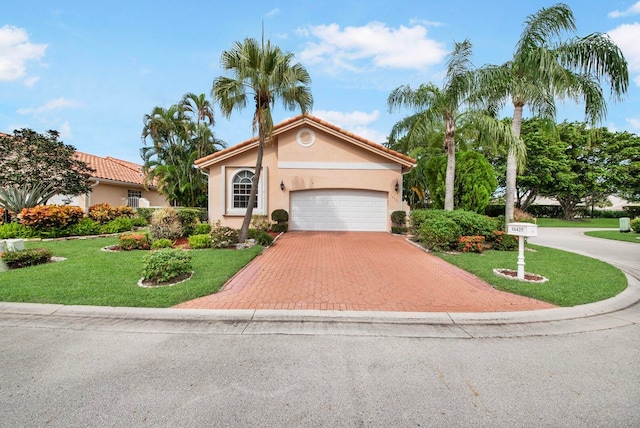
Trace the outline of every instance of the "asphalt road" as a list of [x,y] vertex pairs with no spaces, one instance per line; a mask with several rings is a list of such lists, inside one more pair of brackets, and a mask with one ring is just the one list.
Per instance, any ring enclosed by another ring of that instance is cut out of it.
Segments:
[[[300,323],[299,328],[254,327],[230,320],[217,322],[137,319],[133,317],[104,318],[0,314],[0,427],[221,426],[373,426],[574,427],[639,427],[640,423],[640,311],[637,305],[605,319],[626,319],[624,323],[601,324],[604,318],[592,317],[572,322],[590,324],[583,332],[547,334],[526,324],[492,325],[493,332],[505,329],[505,338],[488,335],[461,336],[446,334],[448,326],[413,325],[413,334],[402,337],[403,326],[358,324]],[[420,328],[429,329],[429,337],[418,337]],[[609,250],[605,255],[626,264]],[[581,251],[600,246],[593,243],[583,247]],[[446,332],[439,339],[436,329]],[[547,239],[543,233],[536,242]]]

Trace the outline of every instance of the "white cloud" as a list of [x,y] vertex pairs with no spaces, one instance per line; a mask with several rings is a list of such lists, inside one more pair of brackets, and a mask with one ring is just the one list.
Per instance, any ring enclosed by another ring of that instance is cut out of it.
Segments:
[[379,118],[380,114],[379,110],[374,110],[373,112],[369,113],[359,111],[345,112],[322,110],[314,110],[313,115],[333,124],[351,131],[350,129],[358,126],[367,125],[375,121]]
[[73,138],[73,134],[72,134],[70,125],[69,125],[68,121],[66,121],[59,125],[58,131],[60,132],[60,138],[61,140],[65,140],[72,139]]
[[18,109],[16,113],[23,114],[38,114],[48,112],[52,110],[67,108],[73,108],[82,106],[82,103],[76,100],[70,100],[63,97],[56,99],[52,100],[43,105],[39,107],[34,108],[30,108]]
[[275,8],[271,10],[265,15],[267,18],[271,18],[279,14],[280,13],[280,9],[279,8]]
[[422,25],[415,25],[411,27],[401,26],[397,30],[379,22],[372,22],[360,27],[346,27],[342,30],[338,24],[312,26],[297,30],[298,35],[319,39],[315,42],[309,42],[299,55],[302,63],[326,64],[330,71],[345,70],[357,72],[362,72],[374,67],[422,70],[432,65],[440,63],[447,53],[443,44],[427,37],[427,29]]
[[429,27],[429,26],[434,27],[439,27],[445,24],[442,23],[437,21],[431,21],[422,19],[414,18],[413,18],[408,22],[412,25],[420,24]]
[[[618,46],[622,51],[628,63],[630,73],[640,73],[640,45],[638,42],[640,39],[640,23],[637,22],[632,24],[623,24],[608,32],[608,34],[611,38]],[[632,80],[640,87],[640,76],[635,76]]]
[[626,121],[635,129],[640,129],[640,119],[636,118],[627,118]]
[[379,109],[369,113],[358,111],[348,112],[344,112],[324,110],[314,110],[312,114],[330,123],[340,127],[361,137],[381,144],[385,142],[388,136],[366,126],[376,121],[380,116]]
[[633,15],[640,14],[640,0],[633,5],[627,9],[623,11],[616,10],[609,13],[608,16],[611,18],[615,18]]
[[39,77],[32,76],[27,78],[24,81],[25,86],[30,87],[32,87],[39,81]]
[[24,29],[13,26],[6,25],[0,28],[0,81],[8,81],[22,79],[26,74],[26,62],[30,60],[38,60],[44,56],[47,44],[34,44],[29,42],[29,37]]

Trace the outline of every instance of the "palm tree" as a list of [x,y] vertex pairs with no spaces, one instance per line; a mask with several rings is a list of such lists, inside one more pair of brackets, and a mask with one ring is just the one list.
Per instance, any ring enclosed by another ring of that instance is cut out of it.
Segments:
[[215,152],[225,147],[225,143],[215,138],[211,128],[214,122],[212,106],[202,93],[198,96],[188,92],[180,102],[165,109],[161,107],[155,107],[150,114],[144,115],[143,141],[151,139],[151,145],[141,148],[141,155],[144,161],[143,170],[148,184],[157,180],[159,191],[169,197],[172,203],[185,206],[206,206],[206,178],[194,167],[193,162],[199,158]]
[[414,114],[405,118],[394,125],[390,137],[390,141],[398,140],[398,136],[403,136],[408,147],[414,147],[425,143],[424,138],[439,127],[444,129],[444,149],[447,157],[444,210],[454,210],[454,181],[455,177],[456,127],[462,120],[470,120],[489,137],[497,141],[507,141],[513,143],[512,134],[504,125],[487,112],[472,108],[476,105],[476,75],[471,62],[472,45],[468,39],[460,43],[455,43],[454,49],[448,58],[446,76],[442,89],[431,83],[423,84],[414,90],[408,85],[401,86],[392,91],[388,98],[389,111],[397,107],[407,107],[417,110]]
[[288,52],[282,52],[279,47],[271,45],[270,41],[260,43],[253,38],[247,38],[242,42],[235,42],[230,50],[222,52],[221,65],[223,69],[232,73],[233,77],[218,77],[214,80],[211,95],[220,105],[222,114],[228,118],[234,110],[240,110],[246,106],[248,97],[253,96],[255,108],[252,123],[254,135],[258,131],[258,150],[254,175],[246,212],[238,238],[242,243],[247,237],[257,193],[262,166],[262,160],[265,143],[272,136],[273,124],[271,109],[278,99],[288,111],[298,107],[304,114],[311,109],[313,101],[309,86],[311,79],[305,68],[299,63],[292,64],[293,54]]
[[[612,99],[620,100],[628,88],[628,74],[627,63],[621,51],[606,34],[594,33],[585,37],[563,40],[563,35],[576,30],[573,13],[567,5],[559,3],[529,16],[525,22],[525,28],[517,44],[513,59],[500,66],[490,66],[481,70],[481,84],[487,96],[497,101],[498,108],[510,98],[514,108],[512,127],[514,135],[520,136],[524,107],[527,106],[534,115],[555,121],[555,98],[566,98],[584,102],[586,121],[594,126],[606,116],[606,103],[600,83],[601,78],[609,81]],[[513,220],[517,167],[516,149],[510,146],[507,161],[505,220],[509,222]]]

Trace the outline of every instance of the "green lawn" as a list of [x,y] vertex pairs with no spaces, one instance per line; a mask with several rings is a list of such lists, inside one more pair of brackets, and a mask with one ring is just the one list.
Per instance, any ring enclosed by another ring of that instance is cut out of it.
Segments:
[[558,219],[544,218],[538,218],[537,221],[538,226],[543,227],[569,227],[592,228],[619,228],[619,219],[607,218],[582,219],[578,219],[570,221]]
[[65,261],[0,272],[0,301],[13,302],[53,303],[71,305],[156,307],[170,307],[178,303],[214,293],[220,289],[226,281],[262,251],[262,247],[256,246],[242,251],[212,249],[191,251],[194,274],[190,280],[172,287],[142,288],[136,284],[141,277],[143,251],[113,252],[103,252],[100,248],[117,243],[116,238],[100,238],[96,239],[41,242],[26,242],[26,247],[49,247],[54,256],[67,257]]
[[630,242],[636,243],[640,244],[640,234],[632,232],[627,233],[623,233],[618,230],[612,231],[591,231],[585,232],[585,235],[600,238],[614,240]]
[[503,268],[517,270],[517,252],[486,251],[482,254],[472,253],[464,253],[456,255],[437,253],[444,260],[474,274],[499,290],[530,297],[558,305],[567,307],[599,301],[615,296],[624,290],[629,282],[620,270],[602,261],[576,254],[540,246],[528,245],[529,251],[525,251],[525,271],[549,278],[548,282],[537,284],[503,278],[492,273],[494,268]]

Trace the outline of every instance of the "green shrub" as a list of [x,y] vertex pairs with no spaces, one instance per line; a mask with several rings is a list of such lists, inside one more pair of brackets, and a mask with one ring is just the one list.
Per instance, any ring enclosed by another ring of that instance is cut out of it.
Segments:
[[277,223],[271,225],[271,231],[278,233],[283,233],[288,231],[288,223]]
[[176,239],[183,236],[183,229],[177,211],[172,208],[162,208],[154,212],[152,216],[149,228],[151,234],[154,239],[166,238],[167,239]]
[[192,235],[188,237],[189,247],[192,249],[200,249],[209,248],[212,246],[212,242],[211,238],[209,234],[198,234],[196,235]]
[[145,233],[132,232],[123,234],[118,238],[118,245],[119,249],[124,251],[139,250],[149,250],[151,246],[149,235]]
[[36,230],[30,227],[24,226],[19,223],[15,222],[11,222],[4,224],[0,225],[0,239],[28,238],[39,236]]
[[407,227],[399,226],[392,226],[391,229],[391,233],[395,234],[399,234],[403,235],[407,233],[409,229]]
[[273,242],[274,238],[265,231],[256,229],[249,229],[248,233],[248,237],[255,240],[257,244],[264,246],[270,246]]
[[144,219],[145,223],[148,224],[152,221],[151,220],[153,212],[157,210],[157,208],[138,208],[136,211],[136,216],[141,218]]
[[635,218],[640,217],[640,206],[625,206],[624,209],[626,213],[626,217]]
[[497,223],[495,220],[488,217],[474,212],[461,210],[456,210],[452,211],[445,211],[444,215],[454,221],[460,228],[463,236],[482,236],[489,237],[497,227]]
[[391,215],[391,220],[394,225],[399,226],[405,226],[406,224],[406,212],[404,211],[398,210],[400,211],[393,211]]
[[238,230],[226,226],[222,226],[219,219],[212,227],[210,235],[211,237],[212,246],[216,248],[226,248],[237,243],[238,237]]
[[410,229],[411,233],[415,236],[419,236],[421,227],[424,222],[428,219],[442,216],[444,212],[443,210],[425,209],[420,209],[416,210],[412,210],[410,213],[410,218],[411,222]]
[[199,221],[200,210],[196,208],[180,208],[176,210],[178,218],[182,227],[182,236],[188,236],[194,234],[194,230]]
[[16,269],[46,263],[51,259],[51,251],[47,248],[32,248],[20,251],[11,251],[3,253],[0,256],[10,269]]
[[180,275],[188,273],[192,270],[191,256],[188,252],[181,249],[168,249],[168,248],[152,252],[143,257],[142,277],[146,280],[155,280],[161,282],[166,282]]
[[141,217],[136,216],[131,218],[132,223],[134,227],[144,227],[148,225],[148,223],[145,219]]
[[269,228],[270,226],[270,222],[267,216],[265,215],[254,215],[252,216],[251,225],[252,227],[257,230],[261,230],[266,232]]
[[485,240],[485,236],[461,236],[458,240],[457,249],[462,252],[467,252],[482,253]]
[[96,235],[100,234],[101,228],[101,224],[98,222],[87,217],[85,217],[79,222],[68,228],[69,235],[74,236],[81,236]]
[[630,222],[630,226],[632,230],[636,233],[640,233],[640,218],[636,218]]
[[492,233],[492,238],[493,242],[492,249],[499,251],[514,251],[518,249],[518,239],[516,236],[507,234],[507,233],[501,230],[497,230]]
[[439,216],[425,221],[421,225],[419,233],[420,239],[423,245],[426,248],[430,250],[448,250],[454,245],[462,234],[459,226],[451,219],[443,216]]
[[164,248],[172,248],[175,242],[169,239],[161,238],[162,239],[155,240],[151,245],[151,250],[156,250]]
[[207,223],[198,223],[195,227],[193,233],[195,235],[205,234],[209,234],[211,231],[211,224]]
[[100,231],[101,233],[108,234],[120,233],[132,230],[133,228],[133,220],[129,218],[125,217],[119,217],[101,226]]
[[289,218],[288,212],[286,210],[282,209],[277,209],[272,212],[271,217],[272,220],[278,223],[287,222],[288,222]]

